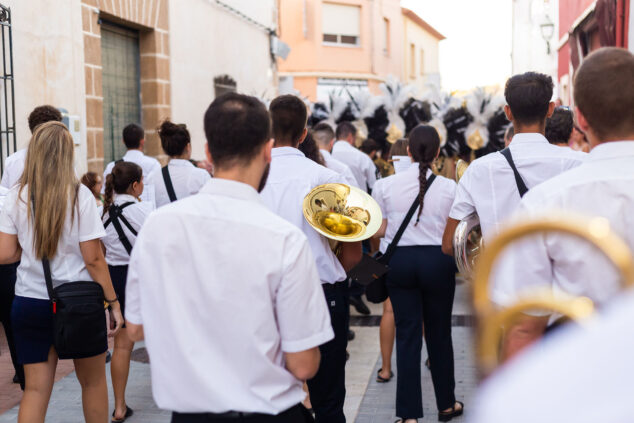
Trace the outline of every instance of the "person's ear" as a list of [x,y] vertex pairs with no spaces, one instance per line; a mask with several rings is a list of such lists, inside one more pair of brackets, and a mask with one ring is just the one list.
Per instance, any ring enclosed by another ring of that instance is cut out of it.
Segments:
[[514,119],[511,109],[509,105],[505,105],[504,108],[504,112],[508,120],[512,122]]
[[550,118],[553,114],[556,107],[555,103],[550,101],[548,111],[547,118]]
[[298,144],[298,146],[304,142],[306,138],[308,133],[308,129],[305,127],[300,138],[300,140]]
[[139,147],[142,151],[144,148],[145,140],[144,138],[140,140],[139,145]]
[[591,129],[589,124],[587,120],[581,111],[577,106],[575,109],[575,121],[576,121],[579,128],[583,132],[587,134]]
[[335,138],[334,138],[329,142],[328,147],[328,151],[331,152],[332,152],[333,147],[335,142]]
[[263,152],[263,157],[264,157],[266,164],[271,163],[272,157],[272,149],[274,145],[274,140],[272,137],[264,146],[262,150]]
[[405,147],[407,148],[407,155],[411,158],[413,159],[413,157],[411,153],[410,148],[409,146]]
[[209,144],[207,143],[205,143],[205,154],[206,158],[209,163],[213,164],[213,159],[211,154],[209,150]]

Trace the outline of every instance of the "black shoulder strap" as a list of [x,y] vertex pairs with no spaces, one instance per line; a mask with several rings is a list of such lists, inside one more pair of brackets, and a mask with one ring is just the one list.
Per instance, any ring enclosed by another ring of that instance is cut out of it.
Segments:
[[[135,204],[134,202],[127,202],[119,206],[115,206],[114,204],[110,206],[109,210],[113,208],[118,208],[118,212],[117,216],[136,237],[137,235],[137,231],[133,228],[129,222],[122,213],[123,209],[124,209],[129,206]],[[112,223],[112,219],[108,218],[104,224],[104,228],[107,228],[110,223]]]
[[[45,256],[41,259],[42,263],[47,291],[50,299],[54,302],[56,301],[54,294],[52,283],[52,279],[50,267],[50,263],[47,257]],[[35,216],[35,200],[33,196],[31,199],[33,216]]]
[[114,162],[116,164],[124,161],[124,159],[122,158],[117,160]]
[[108,211],[110,218],[103,227],[107,227],[107,223],[112,222],[118,235],[121,242],[126,250],[129,255],[132,250],[132,245],[127,237],[124,232],[119,220],[124,223],[129,230],[137,237],[137,232],[135,231],[127,220],[122,213],[122,209],[134,203],[129,202],[124,204],[121,206],[116,206],[112,205]]
[[167,192],[170,200],[172,202],[176,201],[177,199],[172,183],[170,174],[169,173],[168,166],[166,166],[162,168],[162,173]]
[[505,157],[511,168],[514,174],[515,179],[517,187],[520,197],[522,197],[529,191],[525,184],[515,165],[511,152],[509,148],[504,149],[499,152]]
[[[417,195],[408,212],[400,226],[394,238],[387,248],[387,249],[383,257],[386,260],[390,260],[389,259],[394,252],[406,228],[410,222],[415,212],[419,206],[419,199]],[[424,195],[427,191],[436,178],[436,175],[432,173],[432,174],[429,178],[428,177]]]

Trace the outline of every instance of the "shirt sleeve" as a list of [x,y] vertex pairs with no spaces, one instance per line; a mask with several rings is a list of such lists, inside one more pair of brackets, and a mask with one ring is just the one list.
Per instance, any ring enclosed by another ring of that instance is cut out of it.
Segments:
[[106,177],[112,172],[112,169],[114,165],[114,162],[110,162],[106,167],[103,174],[101,193],[101,194],[105,194]]
[[[372,190],[377,180],[377,169],[374,163],[370,158],[366,156],[367,160],[365,160],[366,164],[365,165],[365,173],[367,184],[368,189]],[[362,189],[366,189],[363,186]]]
[[455,196],[449,215],[451,219],[461,220],[465,218],[476,211],[475,203],[471,194],[471,180],[473,177],[473,170],[470,166],[461,179],[456,189]]
[[282,265],[281,281],[276,293],[275,304],[276,315],[280,331],[282,351],[290,353],[304,351],[323,344],[334,338],[334,333],[331,326],[330,317],[314,259],[307,240],[303,234],[295,230],[285,241],[285,252]]
[[12,187],[9,184],[9,163],[5,161],[5,165],[4,170],[2,175],[2,179],[0,182],[0,186],[4,187],[8,189]]
[[15,224],[14,216],[15,208],[17,205],[16,198],[17,200],[17,188],[9,192],[4,200],[2,211],[0,213],[0,232],[12,235],[17,235],[17,228]]
[[378,204],[383,214],[383,218],[385,219],[387,218],[386,211],[386,203],[383,194],[383,188],[385,179],[378,180],[372,192],[372,196]]
[[141,256],[143,251],[145,251],[144,244],[144,233],[140,232],[138,237],[135,242],[135,246],[132,250],[128,267],[128,272],[126,284],[126,300],[125,319],[133,324],[140,325],[143,323],[141,310],[140,291],[140,280],[139,276],[143,271],[141,267],[142,263]]
[[98,212],[98,208],[92,194],[89,189],[82,184],[80,187],[78,195],[78,200],[80,207],[80,214],[78,218],[79,228],[79,241],[83,242],[95,239],[100,239],[106,236],[103,224]]

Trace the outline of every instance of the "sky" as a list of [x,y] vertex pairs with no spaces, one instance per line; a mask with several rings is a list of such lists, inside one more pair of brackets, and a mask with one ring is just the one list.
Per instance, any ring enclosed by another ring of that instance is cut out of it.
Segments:
[[442,88],[447,91],[460,90],[470,90],[478,86],[502,85],[511,74],[512,24],[512,0],[401,0],[401,5],[412,10],[446,37],[440,44],[440,67]]

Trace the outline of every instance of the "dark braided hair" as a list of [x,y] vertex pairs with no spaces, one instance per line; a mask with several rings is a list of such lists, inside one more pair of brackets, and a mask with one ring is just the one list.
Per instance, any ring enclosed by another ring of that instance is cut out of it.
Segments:
[[427,185],[427,180],[426,175],[438,153],[440,145],[439,135],[434,127],[427,125],[419,125],[411,131],[409,138],[409,149],[414,162],[419,163],[419,206],[416,224],[418,224],[424,205],[424,197]]
[[121,194],[125,194],[134,182],[141,182],[143,176],[141,167],[132,162],[119,161],[121,162],[116,163],[110,174],[106,176],[105,185],[105,191],[103,212],[102,217],[107,214],[114,201],[114,193]]

